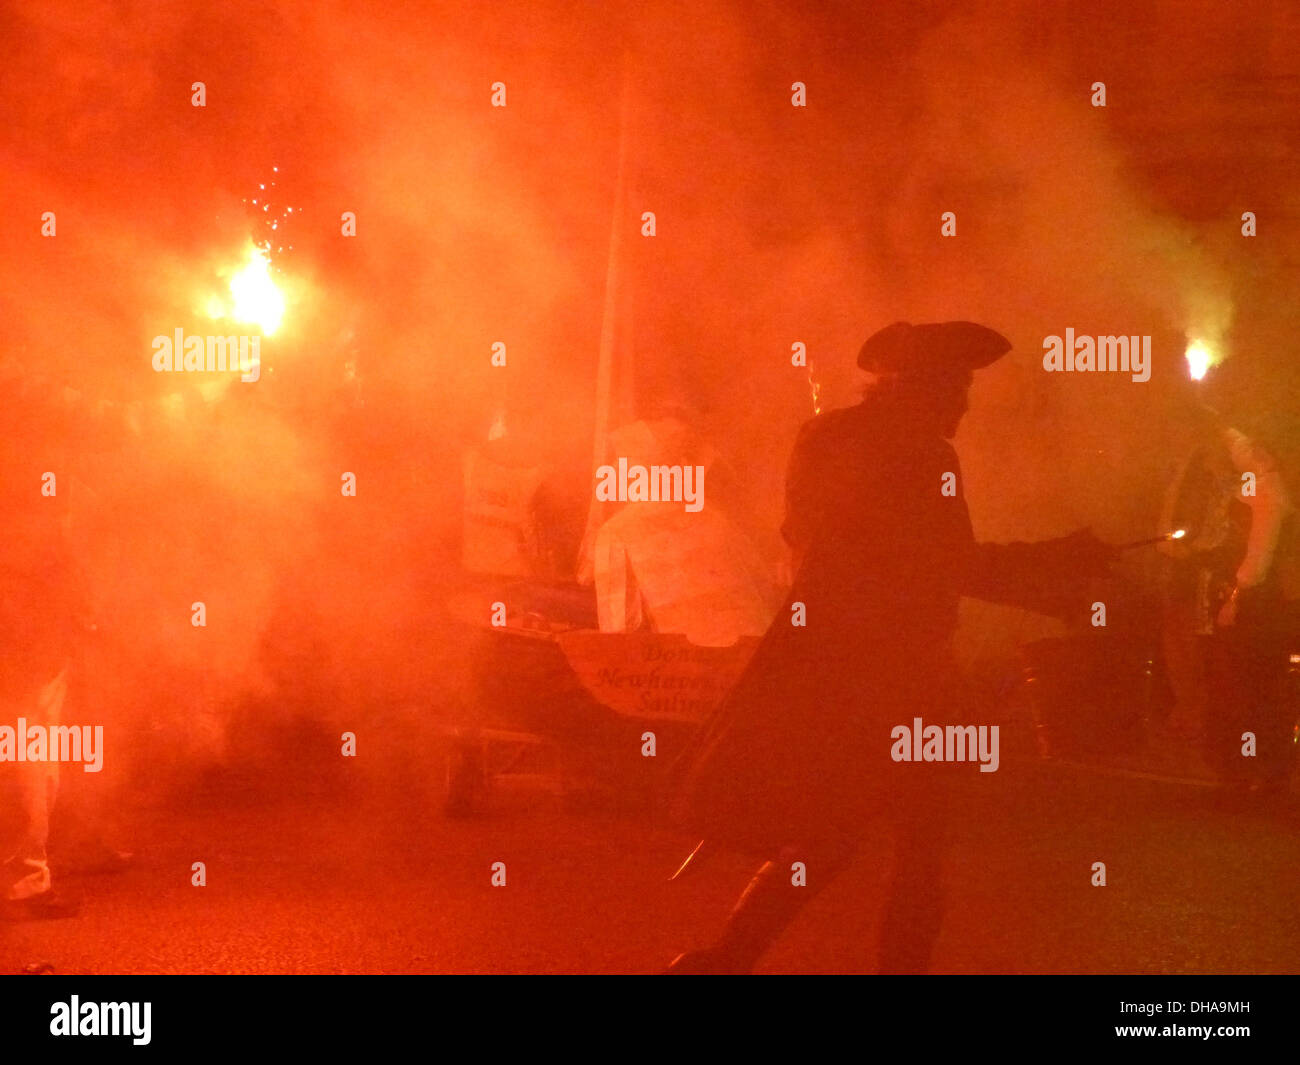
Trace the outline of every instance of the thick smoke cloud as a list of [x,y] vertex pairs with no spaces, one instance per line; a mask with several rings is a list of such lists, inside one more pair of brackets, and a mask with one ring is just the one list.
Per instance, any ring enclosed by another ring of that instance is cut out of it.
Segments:
[[[332,736],[356,720],[426,722],[453,716],[464,698],[463,630],[445,611],[458,560],[461,455],[503,413],[556,473],[579,530],[589,491],[594,382],[612,223],[624,226],[622,355],[635,365],[643,401],[686,396],[731,466],[756,518],[753,534],[776,564],[781,472],[797,425],[813,413],[807,377],[788,363],[791,342],[806,342],[825,407],[853,403],[860,383],[853,356],[866,334],[891,321],[971,317],[1013,339],[1014,353],[979,378],[958,444],[979,535],[1031,539],[1090,523],[1110,538],[1150,534],[1190,400],[1180,356],[1188,335],[1207,337],[1229,353],[1241,406],[1278,396],[1289,338],[1283,300],[1297,268],[1262,237],[1242,251],[1241,210],[1297,210],[1293,179],[1250,180],[1254,201],[1190,194],[1177,169],[1143,152],[1143,122],[1165,107],[1205,139],[1237,139],[1244,160],[1261,156],[1230,105],[1206,109],[1247,56],[1286,56],[1240,13],[1195,8],[1225,31],[1180,37],[1188,6],[971,5],[421,4],[363,14],[348,4],[225,4],[201,13],[170,5],[53,2],[4,8],[0,96],[8,252],[3,261],[6,370],[76,394],[96,427],[59,442],[79,489],[73,504],[116,678],[99,696],[165,750],[228,758],[232,728],[256,728],[306,707]],[[150,370],[151,336],[209,329],[201,310],[271,217],[245,201],[278,176],[272,210],[297,209],[273,237],[293,244],[274,258],[292,302],[282,333],[266,341],[262,381],[214,386]],[[1153,379],[1043,373],[1041,340],[1071,327],[1082,334],[1151,334]],[[987,654],[1045,623],[978,611],[972,653]],[[628,155],[626,218],[611,219],[621,137]],[[489,366],[490,344],[508,344],[509,372]],[[956,212],[958,238],[939,237],[940,212]],[[1089,106],[1091,82],[1107,82],[1109,107]],[[358,473],[357,499],[339,496],[341,472]],[[39,236],[41,212],[57,212],[58,238]],[[208,603],[208,628],[190,627],[192,601]],[[488,107],[492,82],[507,83],[508,107]],[[340,212],[357,212],[357,237],[339,236]],[[789,106],[792,82],[807,83],[808,108]],[[208,107],[190,107],[191,82],[207,83]],[[656,212],[658,236],[639,236],[641,211]],[[261,697],[270,717],[250,718],[249,700]]]

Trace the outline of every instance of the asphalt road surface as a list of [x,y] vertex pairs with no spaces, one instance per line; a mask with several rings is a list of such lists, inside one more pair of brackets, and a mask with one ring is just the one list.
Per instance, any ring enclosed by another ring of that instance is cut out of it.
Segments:
[[[119,875],[62,875],[59,886],[83,904],[76,918],[0,926],[0,972],[46,961],[57,973],[650,973],[715,934],[752,867],[742,856],[718,852],[677,883],[666,879],[694,842],[637,810],[579,809],[551,794],[526,788],[501,790],[483,816],[455,820],[442,814],[436,790],[406,788],[329,793],[327,788],[279,789],[273,801],[248,788],[216,789],[189,801],[131,811],[134,863]],[[1300,854],[1300,802],[1293,792],[1268,809],[1234,810],[1209,786],[1040,763],[1003,769],[998,790],[970,794],[948,868],[949,905],[933,969],[953,973],[1271,973],[1300,971],[1300,908],[1295,905]],[[874,972],[876,933],[890,858],[889,836],[883,834],[852,869],[816,898],[762,961],[761,972]],[[1106,863],[1107,886],[1093,887],[1093,862]],[[205,862],[207,886],[192,886],[192,864]],[[495,862],[505,862],[506,886],[490,884]]]

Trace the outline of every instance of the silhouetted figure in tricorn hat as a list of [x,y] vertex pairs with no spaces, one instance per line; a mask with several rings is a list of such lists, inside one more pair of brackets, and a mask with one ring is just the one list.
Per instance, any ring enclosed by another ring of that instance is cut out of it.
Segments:
[[[891,729],[920,717],[927,724],[975,725],[964,709],[953,649],[960,597],[967,595],[1059,613],[1084,612],[1086,600],[1063,591],[1066,576],[1102,575],[1115,553],[1086,531],[1039,544],[976,545],[951,440],[964,414],[974,369],[988,365],[1011,348],[1005,337],[970,322],[914,326],[897,322],[868,339],[857,362],[880,378],[859,406],[825,413],[802,426],[787,476],[787,515],[782,531],[794,554],[796,575],[792,590],[741,679],[704,732],[691,760],[680,813],[708,839],[768,858],[737,904],[720,940],[709,949],[679,956],[669,973],[747,972],[808,899],[840,871],[861,847],[866,826],[883,815],[893,826],[896,844],[895,870],[883,924],[879,966],[883,972],[925,972],[942,918],[940,864],[950,830],[945,801],[951,772],[975,772],[975,766],[892,761]],[[806,866],[807,887],[792,885],[791,864]],[[804,606],[806,625],[791,624],[796,603]]]

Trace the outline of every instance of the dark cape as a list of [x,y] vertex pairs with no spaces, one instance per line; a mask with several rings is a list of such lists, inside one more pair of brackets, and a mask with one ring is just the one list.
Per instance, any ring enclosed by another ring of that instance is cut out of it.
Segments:
[[[716,842],[769,856],[783,847],[855,839],[874,815],[942,802],[952,766],[893,761],[891,731],[920,717],[927,724],[979,724],[967,715],[952,648],[962,594],[1055,611],[1049,580],[1056,544],[976,545],[955,449],[936,432],[922,432],[914,417],[885,397],[871,396],[855,407],[826,413],[802,426],[792,454],[786,485],[787,516],[782,531],[799,564],[793,588],[738,683],[704,728],[688,758],[676,812],[680,821]],[[801,603],[805,624],[791,623]]]

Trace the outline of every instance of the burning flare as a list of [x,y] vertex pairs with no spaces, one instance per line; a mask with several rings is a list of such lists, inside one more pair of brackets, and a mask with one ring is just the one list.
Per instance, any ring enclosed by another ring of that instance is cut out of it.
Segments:
[[1193,340],[1187,347],[1185,355],[1188,365],[1189,375],[1195,380],[1201,380],[1215,360],[1207,346],[1199,340]]
[[279,327],[285,311],[285,298],[270,275],[270,262],[265,249],[254,246],[250,248],[248,263],[233,276],[230,282],[230,291],[233,298],[232,317],[238,321],[256,325],[265,337],[273,335]]
[[1186,534],[1186,529],[1178,529],[1163,535],[1135,540],[1118,546],[1118,550],[1124,551],[1136,548],[1152,546],[1182,539]]

